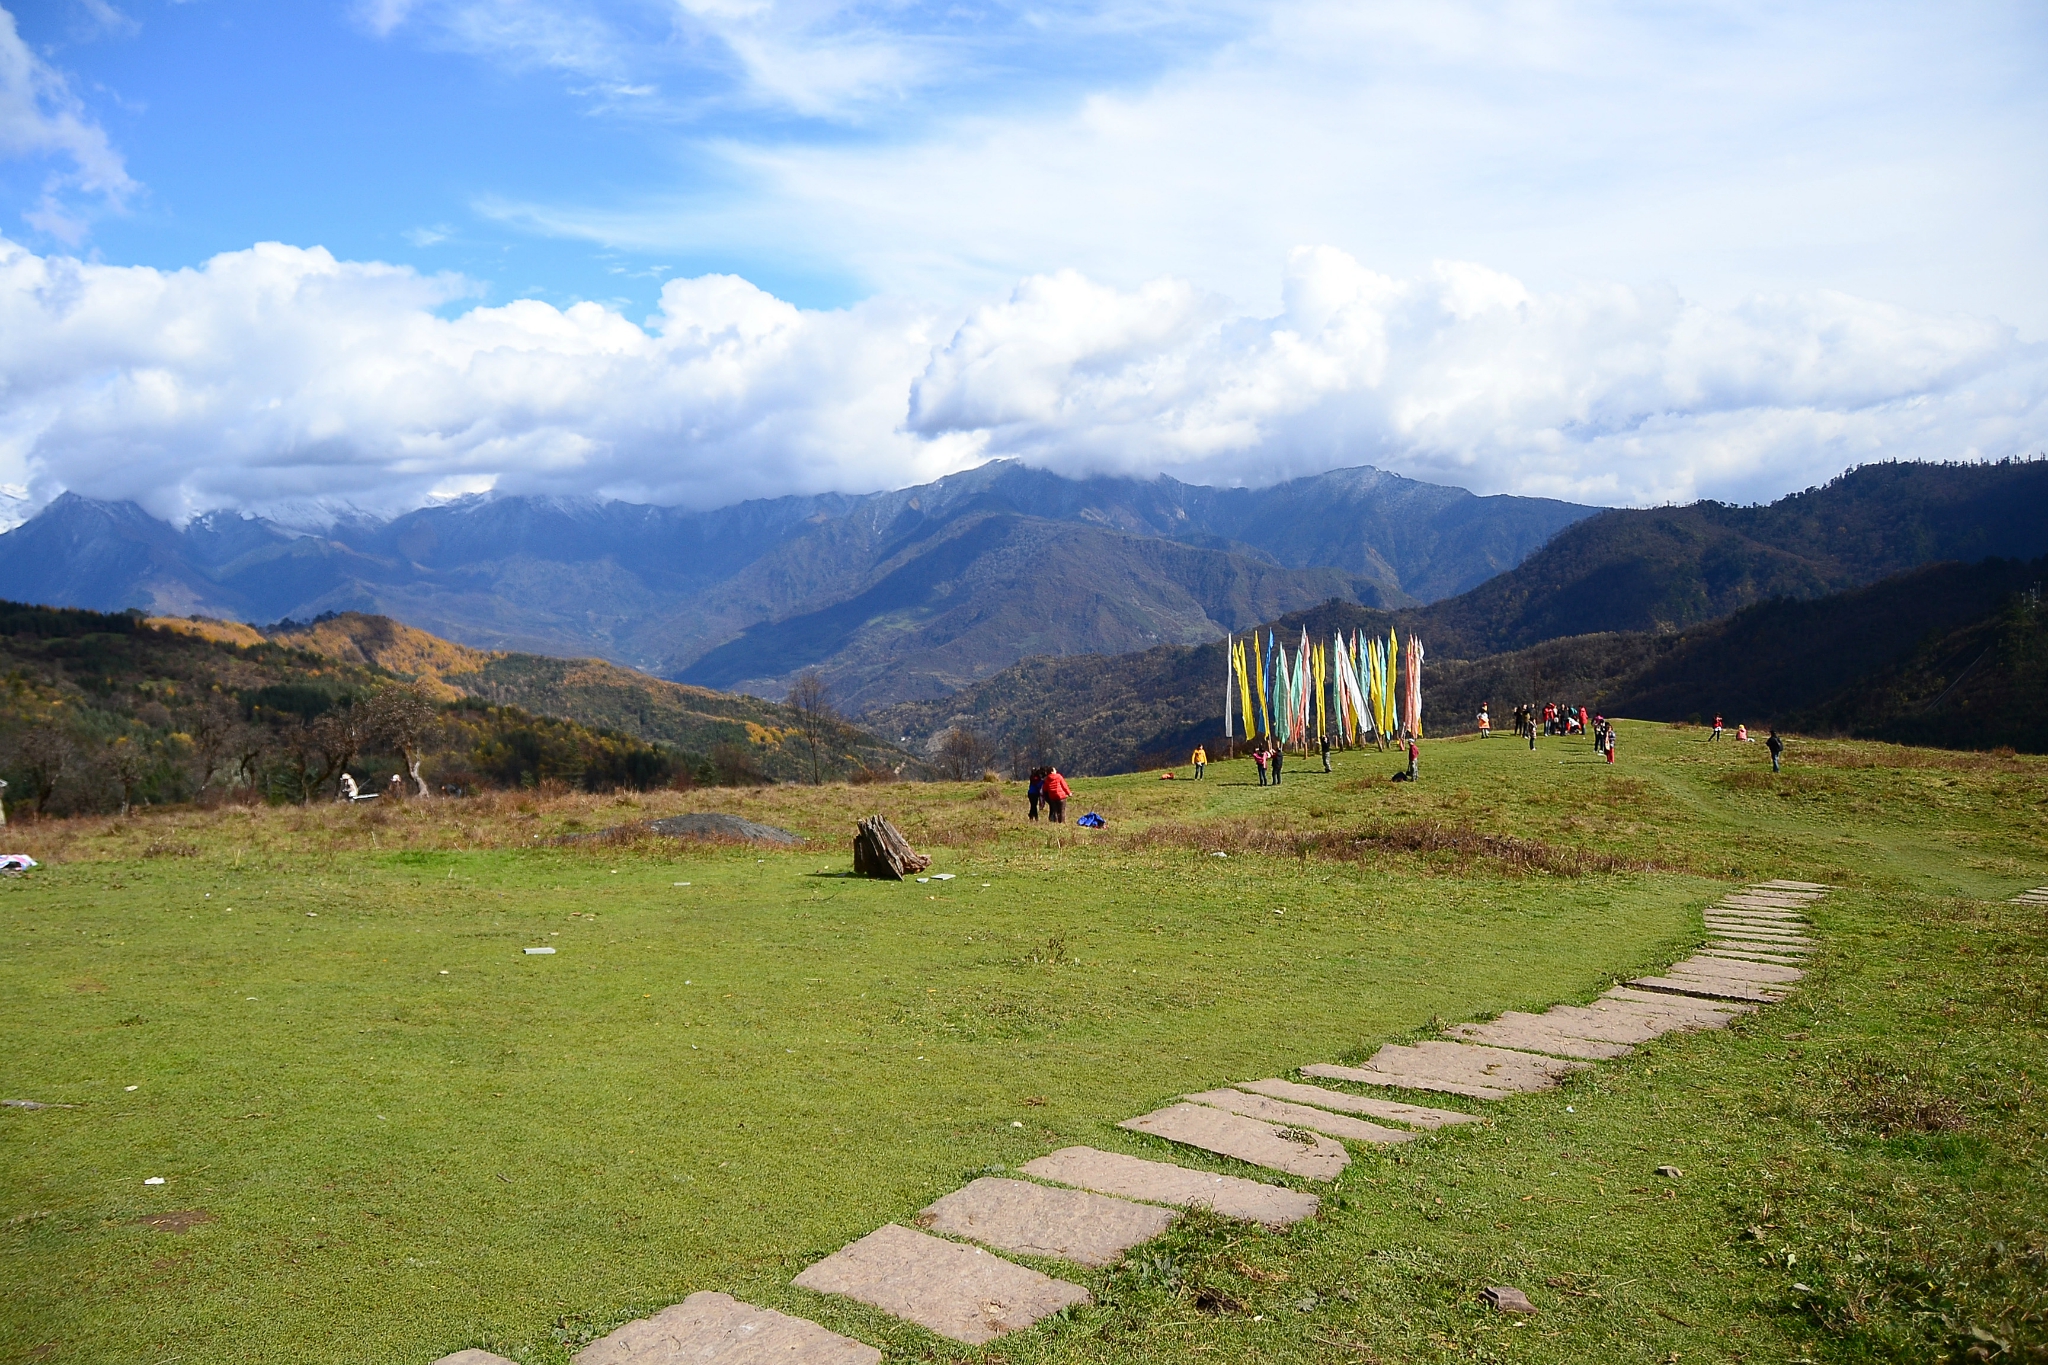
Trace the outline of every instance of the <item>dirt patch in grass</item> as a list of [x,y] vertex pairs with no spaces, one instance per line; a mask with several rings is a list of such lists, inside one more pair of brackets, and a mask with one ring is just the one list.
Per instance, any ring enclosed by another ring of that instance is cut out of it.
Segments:
[[205,1209],[172,1210],[135,1219],[139,1224],[164,1232],[182,1234],[199,1224],[213,1221],[213,1215]]
[[1823,1116],[1833,1127],[1858,1129],[1884,1139],[1913,1133],[1958,1133],[1969,1126],[1969,1111],[1964,1101],[1942,1079],[1923,1067],[1871,1057],[1845,1060],[1831,1070],[1832,1092],[1823,1103]]
[[1425,819],[1342,830],[1279,830],[1239,824],[1196,825],[1163,822],[1121,837],[1129,848],[1181,847],[1208,852],[1362,861],[1373,855],[1394,852],[1420,855],[1462,867],[1483,861],[1515,873],[1564,876],[1678,869],[1650,860],[1628,858],[1521,837],[1484,832],[1468,825]]

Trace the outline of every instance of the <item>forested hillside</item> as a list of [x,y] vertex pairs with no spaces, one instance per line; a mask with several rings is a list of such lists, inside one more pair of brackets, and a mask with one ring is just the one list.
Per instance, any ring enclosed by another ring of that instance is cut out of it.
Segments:
[[[0,766],[10,810],[52,814],[198,799],[332,800],[347,773],[364,789],[392,796],[392,776],[418,773],[399,787],[441,793],[556,783],[591,790],[752,783],[807,775],[811,758],[803,720],[782,706],[697,692],[615,670],[580,679],[573,661],[485,657],[374,617],[301,626],[273,639],[242,626],[0,603]],[[825,775],[865,772],[901,755],[851,727],[828,721],[813,728]],[[553,707],[587,716],[537,714]]]

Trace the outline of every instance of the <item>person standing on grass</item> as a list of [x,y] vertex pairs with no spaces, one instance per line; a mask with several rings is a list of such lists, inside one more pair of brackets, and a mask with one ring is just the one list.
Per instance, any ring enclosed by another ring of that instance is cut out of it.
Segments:
[[1323,770],[1326,774],[1332,772],[1331,762],[1330,758],[1332,745],[1330,737],[1325,733],[1321,738],[1321,751]]
[[1408,741],[1407,752],[1407,775],[1410,782],[1418,780],[1419,774],[1419,745],[1417,740],[1411,735]]
[[1769,732],[1767,747],[1770,753],[1773,772],[1780,772],[1782,755],[1785,745],[1773,726]]
[[1063,823],[1066,802],[1071,796],[1071,791],[1062,774],[1054,767],[1048,767],[1044,783],[1044,793],[1048,806],[1048,818],[1051,823]]
[[1606,762],[1611,765],[1615,760],[1615,751],[1616,735],[1614,726],[1610,723],[1605,725],[1599,742],[1604,748]]
[[1710,741],[1718,741],[1722,739],[1724,728],[1723,717],[1718,713],[1714,716]]
[[1191,760],[1194,770],[1194,775],[1198,780],[1204,777],[1206,765],[1208,760],[1205,747],[1197,744],[1191,756]]
[[1281,785],[1281,780],[1284,754],[1283,747],[1280,743],[1276,742],[1271,745],[1270,761],[1271,765],[1272,785],[1276,787]]
[[1477,726],[1479,735],[1482,740],[1490,737],[1490,719],[1487,704],[1483,702],[1477,717]]
[[1040,806],[1044,793],[1045,768],[1032,768],[1029,773],[1029,780],[1027,790],[1028,818],[1035,823],[1040,817]]
[[1268,754],[1265,744],[1263,740],[1253,746],[1252,755],[1257,770],[1258,786],[1263,787],[1269,785]]

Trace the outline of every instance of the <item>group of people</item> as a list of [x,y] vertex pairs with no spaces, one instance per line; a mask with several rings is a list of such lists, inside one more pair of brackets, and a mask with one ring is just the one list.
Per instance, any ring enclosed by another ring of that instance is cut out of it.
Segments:
[[1030,820],[1037,821],[1040,817],[1041,803],[1045,808],[1047,820],[1052,823],[1064,823],[1066,802],[1071,796],[1071,790],[1064,776],[1053,766],[1044,766],[1030,770],[1027,791],[1028,815]]
[[[1770,753],[1774,772],[1781,771],[1782,757],[1785,745],[1774,727],[1770,727],[1765,745]],[[1725,728],[1722,715],[1715,714],[1709,741],[1718,741],[1722,738]],[[1754,738],[1747,729],[1746,724],[1738,723],[1736,730],[1736,741],[1745,743],[1754,742]]]

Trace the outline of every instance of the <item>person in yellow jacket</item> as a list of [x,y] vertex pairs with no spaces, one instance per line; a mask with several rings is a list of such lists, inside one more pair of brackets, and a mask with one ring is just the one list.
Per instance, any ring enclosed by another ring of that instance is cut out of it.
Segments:
[[1204,776],[1206,764],[1208,760],[1205,747],[1199,745],[1192,751],[1191,762],[1194,768],[1194,775],[1198,780]]

